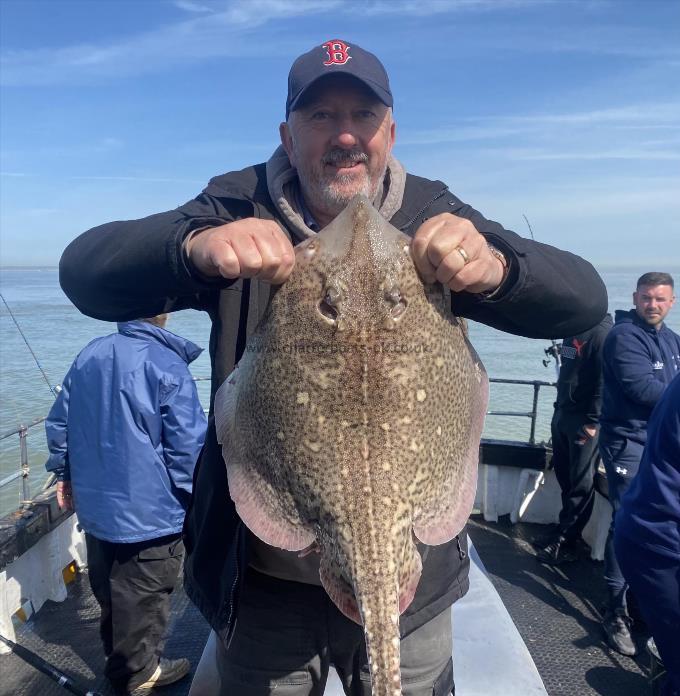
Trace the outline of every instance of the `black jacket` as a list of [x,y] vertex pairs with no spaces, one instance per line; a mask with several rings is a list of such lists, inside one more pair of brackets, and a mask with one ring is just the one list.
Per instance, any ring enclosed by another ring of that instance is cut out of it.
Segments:
[[598,325],[587,331],[564,339],[561,350],[561,364],[557,387],[556,408],[563,413],[577,414],[583,417],[583,424],[598,424],[601,410],[603,377],[602,376],[602,351],[605,339],[613,324],[611,316],[607,314]]
[[[247,336],[252,332],[267,305],[271,286],[256,280],[207,280],[196,273],[182,252],[182,241],[191,230],[253,216],[277,221],[286,226],[268,194],[264,164],[214,178],[200,196],[177,209],[138,220],[108,223],[84,233],[67,247],[60,262],[60,282],[66,294],[82,312],[102,320],[123,320],[186,308],[205,309],[212,318],[210,349],[213,371],[212,395],[243,352]],[[603,283],[591,265],[575,255],[522,238],[487,219],[451,194],[443,183],[408,175],[402,207],[390,221],[411,237],[425,219],[446,211],[468,219],[509,260],[509,273],[500,291],[490,300],[466,292],[452,295],[454,313],[512,333],[541,339],[576,334],[598,323],[607,309],[607,296]],[[219,635],[227,641],[235,623],[240,584],[247,559],[246,534],[227,491],[226,469],[216,439],[211,397],[211,412],[206,442],[195,471],[193,500],[184,527],[186,551],[185,580],[186,591]],[[410,632],[446,608],[468,590],[468,562],[466,533],[442,546],[420,547],[423,554],[423,572],[414,601],[401,618],[402,634]]]

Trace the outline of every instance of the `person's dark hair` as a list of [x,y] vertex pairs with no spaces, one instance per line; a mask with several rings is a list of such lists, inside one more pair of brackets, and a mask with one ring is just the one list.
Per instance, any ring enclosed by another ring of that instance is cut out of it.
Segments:
[[644,274],[638,279],[636,288],[640,288],[642,286],[649,286],[668,285],[672,288],[674,288],[674,282],[672,277],[670,274],[663,272],[649,272]]

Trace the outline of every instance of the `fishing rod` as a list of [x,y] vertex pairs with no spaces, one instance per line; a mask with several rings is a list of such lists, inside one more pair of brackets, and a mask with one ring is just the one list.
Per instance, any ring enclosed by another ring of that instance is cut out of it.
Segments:
[[47,384],[55,399],[57,398],[57,391],[52,386],[45,372],[39,362],[20,326],[7,302],[2,294],[0,292],[0,296],[6,308],[16,327],[33,357],[36,364]]
[[[551,361],[554,357],[557,376],[558,378],[561,366],[561,362],[560,345],[553,339],[551,339],[551,346],[545,349],[544,352],[547,358],[542,360],[544,367],[548,367]],[[524,213],[523,217],[530,232],[532,241],[535,241],[533,230],[527,217]]]
[[39,656],[35,653],[7,638],[0,634],[0,642],[4,643],[18,656],[33,667],[46,675],[60,686],[76,696],[103,696],[97,692],[82,689],[74,683],[72,679]]

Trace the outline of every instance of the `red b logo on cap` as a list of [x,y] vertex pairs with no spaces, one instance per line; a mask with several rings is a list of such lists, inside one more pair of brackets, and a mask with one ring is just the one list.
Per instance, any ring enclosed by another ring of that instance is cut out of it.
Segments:
[[328,57],[328,61],[324,61],[324,65],[329,66],[335,64],[342,65],[348,62],[351,58],[348,52],[350,48],[347,44],[339,40],[332,40],[321,45],[326,49]]

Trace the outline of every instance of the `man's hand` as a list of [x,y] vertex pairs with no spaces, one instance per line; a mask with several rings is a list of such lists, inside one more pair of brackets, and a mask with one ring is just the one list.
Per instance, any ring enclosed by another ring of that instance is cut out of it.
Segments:
[[56,490],[58,507],[63,510],[74,510],[72,495],[71,481],[58,481]]
[[271,220],[263,220],[256,218],[247,218],[231,223],[194,232],[186,243],[187,254],[195,268],[205,276],[231,279],[256,277],[274,284],[281,284],[288,278],[295,262],[295,258],[292,245],[278,224]]
[[412,253],[416,267],[427,284],[438,281],[452,290],[458,292],[463,290],[474,293],[496,290],[504,278],[505,267],[501,261],[491,253],[485,239],[469,220],[458,217],[450,213],[442,213],[424,222],[416,232],[412,245]]
[[589,425],[585,425],[583,426],[583,430],[585,433],[590,439],[594,438],[596,433],[597,433],[597,426],[590,424]]
[[588,424],[583,426],[577,434],[575,439],[574,444],[581,446],[585,445],[588,441],[593,439],[597,431],[597,426],[592,424]]

